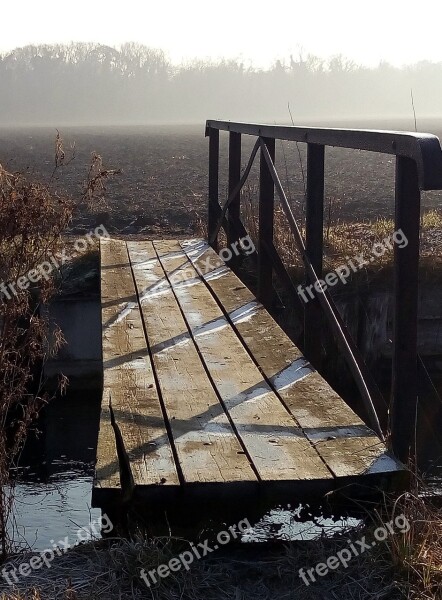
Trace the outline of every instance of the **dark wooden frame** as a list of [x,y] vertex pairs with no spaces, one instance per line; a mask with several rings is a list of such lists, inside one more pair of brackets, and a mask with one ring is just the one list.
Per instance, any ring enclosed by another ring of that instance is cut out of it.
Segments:
[[[227,226],[227,239],[231,244],[245,228],[240,218],[240,194],[258,150],[260,149],[259,234],[258,252],[259,298],[267,306],[273,299],[272,277],[274,272],[287,283],[290,278],[276,252],[273,241],[274,194],[276,190],[303,258],[309,282],[313,284],[321,278],[323,249],[324,160],[326,145],[396,155],[395,231],[401,230],[408,241],[406,248],[394,248],[394,308],[392,390],[390,413],[391,446],[399,460],[406,461],[412,454],[418,392],[417,322],[420,213],[421,190],[442,190],[442,152],[439,140],[435,135],[403,132],[276,126],[208,120],[206,124],[206,134],[209,138],[209,198],[208,239],[213,248],[217,250],[219,229]],[[325,315],[352,372],[365,403],[367,419],[375,430],[382,435],[381,424],[386,424],[387,414],[386,407],[354,342],[345,327],[328,293],[318,294],[318,300],[305,306],[305,352],[314,364],[319,360],[322,317]],[[307,143],[306,238],[304,245],[274,165],[276,139]],[[222,208],[219,202],[219,130],[229,132],[229,198]],[[240,177],[241,135],[255,136],[257,141],[244,174]]]

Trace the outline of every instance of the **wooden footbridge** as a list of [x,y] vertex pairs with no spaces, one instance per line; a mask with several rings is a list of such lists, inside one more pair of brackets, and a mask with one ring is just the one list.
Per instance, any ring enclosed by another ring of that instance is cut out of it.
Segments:
[[[209,211],[209,240],[143,241],[103,240],[101,244],[101,283],[104,375],[102,407],[93,498],[94,505],[104,508],[134,505],[155,512],[191,511],[201,515],[240,511],[246,506],[319,499],[327,494],[362,495],[404,484],[406,471],[403,465],[410,451],[417,396],[417,361],[415,331],[417,319],[417,285],[417,273],[420,189],[442,189],[442,154],[437,137],[412,134],[263,126],[208,121],[207,130],[210,140]],[[274,297],[273,278],[275,274],[296,299],[296,292],[272,242],[275,188],[305,263],[307,279],[314,284],[322,275],[322,220],[324,185],[324,145],[334,145],[397,154],[397,226],[407,235],[409,246],[396,251],[396,299],[392,405],[388,411],[328,293],[318,294],[318,300],[305,306],[305,357],[268,313]],[[261,155],[259,237],[256,250],[251,255],[259,277],[257,298],[235,274],[238,258],[227,265],[217,252],[219,228],[224,227],[229,247],[238,249],[232,256],[245,254],[245,231],[239,212],[240,193],[258,151]],[[274,143],[276,138],[308,142],[307,239],[302,238],[274,166]],[[359,417],[314,368],[315,349],[327,322],[354,376],[363,402]],[[229,197],[223,208],[218,200],[219,130],[229,130]],[[258,137],[250,161],[241,176],[241,137],[244,133]],[[383,439],[389,413],[392,434],[389,449]]]

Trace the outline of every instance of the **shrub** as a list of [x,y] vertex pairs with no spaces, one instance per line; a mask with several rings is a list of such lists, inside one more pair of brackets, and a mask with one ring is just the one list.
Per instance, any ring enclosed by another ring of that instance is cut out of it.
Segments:
[[[40,264],[51,259],[59,246],[62,232],[66,229],[71,217],[71,205],[51,191],[48,186],[29,182],[19,174],[12,174],[0,167],[0,391],[0,559],[5,557],[8,551],[9,539],[6,526],[11,509],[13,485],[9,479],[10,470],[25,440],[30,425],[47,399],[42,391],[40,373],[36,373],[34,367],[46,359],[49,347],[47,343],[48,327],[47,318],[41,308],[54,292],[54,280],[42,278],[38,285],[28,282],[27,288],[20,278],[27,275]],[[60,335],[54,349],[62,342]],[[17,284],[22,281],[22,288]]]

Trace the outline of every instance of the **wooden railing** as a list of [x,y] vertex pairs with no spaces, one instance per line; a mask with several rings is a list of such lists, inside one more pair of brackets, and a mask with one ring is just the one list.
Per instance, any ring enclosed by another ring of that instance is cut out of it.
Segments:
[[[258,152],[260,156],[259,213],[257,270],[258,274],[258,298],[267,306],[273,299],[273,272],[294,292],[294,300],[299,301],[295,287],[274,245],[274,201],[275,189],[302,258],[309,283],[314,284],[322,278],[325,146],[333,146],[396,155],[395,231],[401,230],[408,241],[405,247],[394,246],[394,303],[392,392],[389,410],[354,341],[348,331],[328,291],[316,295],[318,300],[304,305],[304,352],[315,366],[323,334],[319,312],[324,314],[336,341],[352,373],[364,403],[366,420],[382,438],[389,417],[392,449],[399,459],[406,461],[412,452],[418,394],[418,365],[417,342],[419,241],[421,190],[442,190],[442,151],[438,138],[428,134],[383,131],[274,126],[208,120],[205,133],[209,138],[209,198],[208,231],[209,242],[214,249],[218,249],[218,235],[222,226],[230,245],[247,233],[240,215],[241,190],[247,179]],[[307,143],[306,221],[304,241],[275,167],[275,139]],[[220,131],[229,132],[229,168],[228,199],[222,207],[219,201],[219,161]],[[241,135],[253,136],[257,138],[245,171],[241,176]]]

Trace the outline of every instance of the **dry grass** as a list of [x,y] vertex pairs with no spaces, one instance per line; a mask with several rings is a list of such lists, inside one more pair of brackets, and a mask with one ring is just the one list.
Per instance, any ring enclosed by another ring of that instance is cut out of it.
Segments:
[[[43,392],[40,377],[33,372],[34,365],[48,357],[47,342],[49,324],[41,308],[55,291],[54,280],[41,278],[38,286],[29,284],[15,293],[8,285],[17,283],[40,263],[49,261],[59,247],[62,232],[66,229],[71,217],[71,208],[68,202],[52,192],[48,186],[28,182],[22,175],[9,173],[0,166],[0,283],[4,284],[6,291],[0,295],[0,557],[7,555],[11,542],[6,525],[11,511],[14,486],[10,484],[9,473],[25,440],[29,427],[48,398]],[[55,333],[54,352],[58,348],[62,340],[61,334]]]
[[[360,600],[364,598],[401,598],[395,583],[391,566],[384,556],[385,552],[381,547],[371,554],[355,558],[348,568],[333,572],[308,588],[297,575],[300,568],[310,568],[347,546],[347,537],[337,540],[329,539],[289,544],[275,548],[259,546],[234,548],[193,563],[189,571],[183,569],[160,581],[158,585],[148,588],[140,578],[140,568],[148,570],[168,562],[187,546],[179,540],[128,541],[116,540],[108,547],[98,544],[74,551],[54,562],[52,568],[34,572],[22,585],[19,590],[5,592],[0,600],[21,600],[27,598],[46,600],[54,598],[102,600],[110,598],[133,599],[149,598],[165,600],[219,600],[223,599],[240,600],[322,600],[326,598],[344,600]],[[357,540],[361,532],[355,531],[352,537]]]
[[[66,166],[75,158],[75,146],[72,146],[71,156],[68,160],[61,136],[58,131],[55,143],[54,169],[48,184],[32,182],[19,173],[11,174],[0,165],[0,284],[3,288],[0,292],[0,559],[6,557],[13,547],[10,528],[7,524],[13,523],[12,506],[14,486],[10,479],[9,474],[24,443],[30,426],[36,419],[40,410],[48,400],[41,374],[35,367],[47,359],[50,353],[56,353],[63,341],[61,331],[57,328],[52,333],[52,344],[48,339],[50,329],[46,311],[40,310],[52,297],[65,278],[69,277],[71,286],[76,286],[75,273],[69,265],[62,269],[53,266],[52,260],[63,244],[62,235],[66,232],[72,217],[73,203],[52,189],[53,180],[57,171]],[[97,153],[93,153],[87,180],[84,185],[83,203],[100,205],[104,202],[106,189],[105,182],[120,171],[104,169],[102,159]],[[51,275],[47,277],[30,277],[43,262],[51,266]],[[91,253],[83,258],[82,267],[92,262],[95,256]],[[90,268],[91,279],[97,274]],[[25,287],[18,287],[24,278]]]
[[[140,576],[140,569],[148,571],[170,560],[188,547],[187,541],[174,538],[146,539],[139,537],[132,540],[116,539],[82,545],[54,561],[50,569],[41,569],[22,579],[18,589],[8,589],[0,584],[0,600],[47,600],[57,598],[68,600],[102,600],[115,597],[123,600],[149,598],[156,600],[275,600],[379,600],[383,599],[438,600],[442,597],[442,511],[427,498],[408,493],[394,500],[390,498],[377,510],[367,514],[366,524],[344,531],[333,537],[322,536],[318,539],[270,546],[259,544],[235,546],[212,554],[205,559],[193,563],[188,571],[182,569],[159,581],[157,585],[147,588]],[[404,515],[410,525],[409,532],[402,532],[396,528],[394,533],[350,561],[346,569],[341,566],[308,586],[299,578],[299,568],[308,569],[332,556],[364,536],[368,542],[375,540],[374,530],[395,519],[399,515]],[[26,557],[22,555],[13,558],[12,563],[18,566]]]
[[[331,271],[342,265],[346,264],[357,255],[363,254],[365,258],[370,258],[374,244],[381,243],[387,238],[391,238],[394,231],[394,223],[392,219],[377,218],[363,222],[339,221],[326,221],[324,225],[324,272]],[[421,275],[433,277],[442,269],[442,254],[440,250],[442,242],[442,209],[433,209],[423,213],[421,220]],[[276,247],[285,265],[296,276],[303,277],[303,266],[300,254],[295,243],[286,218],[277,200],[275,206],[274,238]],[[245,226],[256,244],[258,239],[258,231],[257,186],[246,185],[242,192],[242,216]],[[365,266],[360,272],[363,276],[373,278],[389,271],[393,261],[393,250],[387,247],[387,251],[381,256],[376,256],[373,262]],[[302,234],[305,240],[304,213],[298,208],[295,214]]]
[[404,514],[411,526],[409,531],[403,536],[392,536],[388,541],[388,549],[391,561],[399,576],[402,588],[410,600],[440,600],[442,596],[442,509],[434,504],[430,499],[420,496],[416,493],[407,493],[398,498],[394,504],[394,514]]

